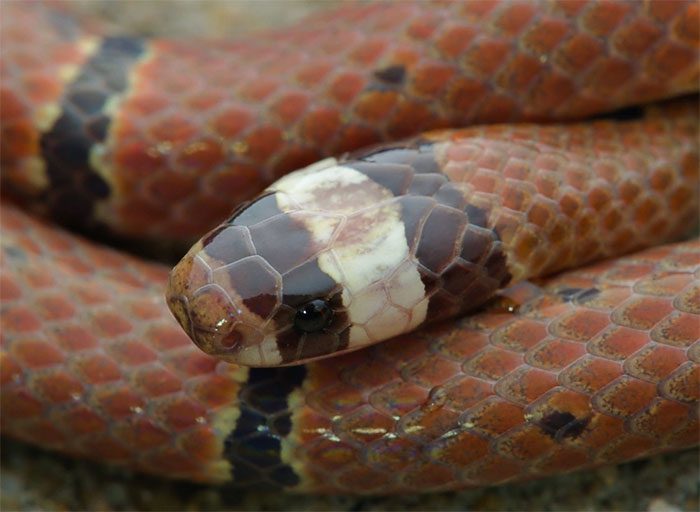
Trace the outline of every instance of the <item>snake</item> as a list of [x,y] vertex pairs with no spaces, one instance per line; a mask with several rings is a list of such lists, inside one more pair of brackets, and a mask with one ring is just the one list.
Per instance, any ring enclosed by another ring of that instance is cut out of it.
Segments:
[[[3,434],[44,448],[170,478],[248,488],[260,486],[299,492],[373,494],[442,491],[528,479],[697,446],[700,357],[700,244],[691,237],[699,209],[697,87],[700,65],[696,2],[485,2],[348,3],[283,30],[230,41],[189,41],[101,35],[91,22],[77,19],[61,3],[5,3],[2,18],[2,254],[0,280],[0,427]],[[159,247],[193,245],[174,268],[102,242],[140,248],[154,240]]]

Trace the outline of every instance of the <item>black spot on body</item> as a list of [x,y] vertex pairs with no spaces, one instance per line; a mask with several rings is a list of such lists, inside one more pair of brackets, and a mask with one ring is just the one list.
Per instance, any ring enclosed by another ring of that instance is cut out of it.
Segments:
[[583,433],[590,420],[589,418],[579,419],[569,412],[553,411],[542,418],[537,424],[547,435],[558,440],[566,438],[574,439],[578,437]]
[[582,288],[563,288],[556,291],[556,294],[564,300],[564,301],[571,302],[575,301],[579,303],[584,303],[593,299],[599,295],[600,290],[593,288],[584,289]]
[[4,253],[6,254],[8,258],[20,261],[26,261],[27,257],[26,252],[20,248],[15,246],[3,246]]
[[595,299],[600,294],[600,290],[596,288],[589,288],[580,293],[576,298],[579,303],[584,303]]
[[591,119],[596,120],[630,121],[634,121],[643,119],[645,115],[645,108],[642,106],[630,106],[607,113],[592,117]]
[[574,299],[582,290],[581,288],[564,288],[560,289],[556,292],[564,301],[570,301]]
[[405,79],[406,73],[404,66],[398,65],[394,65],[375,71],[373,74],[375,78],[384,83],[392,85],[402,85]]

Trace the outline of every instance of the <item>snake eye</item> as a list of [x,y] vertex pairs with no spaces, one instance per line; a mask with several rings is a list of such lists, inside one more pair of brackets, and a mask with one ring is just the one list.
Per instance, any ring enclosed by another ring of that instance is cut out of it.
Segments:
[[295,327],[302,332],[311,333],[320,331],[329,325],[333,315],[332,311],[328,304],[323,300],[319,299],[315,299],[303,305],[297,310],[294,321]]

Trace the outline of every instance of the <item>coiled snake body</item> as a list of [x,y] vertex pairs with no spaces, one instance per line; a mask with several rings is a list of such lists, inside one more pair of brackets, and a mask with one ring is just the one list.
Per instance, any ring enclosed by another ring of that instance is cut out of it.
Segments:
[[[370,493],[452,489],[549,474],[698,444],[698,337],[700,247],[693,241],[644,249],[678,239],[690,231],[697,216],[698,142],[697,103],[687,99],[627,112],[627,118],[554,125],[495,125],[432,133],[283,179],[270,188],[300,204],[294,179],[338,167],[343,193],[317,192],[310,211],[330,219],[326,206],[342,198],[390,207],[373,217],[406,240],[396,268],[396,289],[420,291],[403,319],[383,303],[371,310],[378,293],[399,302],[389,286],[371,280],[361,302],[366,318],[348,302],[338,307],[348,314],[331,350],[348,348],[358,337],[340,335],[352,323],[371,341],[413,328],[438,314],[452,315],[467,307],[477,288],[490,297],[502,284],[513,283],[476,313],[329,360],[285,368],[248,368],[221,362],[198,351],[170,315],[162,297],[167,269],[71,235],[18,209],[20,203],[71,226],[131,238],[190,241],[230,215],[230,209],[287,172],[322,158],[431,129],[491,122],[570,120],[695,91],[698,75],[697,3],[407,3],[344,7],[282,33],[243,42],[205,44],[87,36],[62,10],[40,4],[2,6],[2,176],[7,198],[2,205],[2,432],[43,446],[172,477],[240,485],[264,484],[301,491]],[[190,264],[171,297],[210,305],[177,315],[185,327],[210,321],[205,341],[221,353],[216,327],[226,327],[226,336],[255,322],[223,324],[208,313],[222,302],[197,290],[226,290],[252,300],[265,294],[242,295],[237,261],[265,261],[290,290],[293,271],[323,252],[317,248],[290,265],[309,246],[264,246],[286,231],[263,230],[270,219],[313,217],[294,209],[251,220],[253,208],[272,197],[269,193],[236,214],[189,254],[205,253],[206,272]],[[274,318],[275,345],[284,364],[317,356],[310,338],[284,352],[279,318]],[[291,303],[283,293],[267,306],[240,301],[257,316],[275,315]],[[425,203],[418,229],[409,230],[407,203]],[[612,257],[538,282],[521,281]],[[246,253],[223,232],[249,236]],[[304,223],[318,244],[322,226]],[[360,237],[369,224],[360,224],[344,241]],[[475,271],[486,276],[465,296]]]

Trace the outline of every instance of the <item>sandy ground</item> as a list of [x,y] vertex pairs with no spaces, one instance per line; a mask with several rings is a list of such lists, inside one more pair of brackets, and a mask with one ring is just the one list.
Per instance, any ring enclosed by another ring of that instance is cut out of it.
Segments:
[[0,509],[4,511],[15,510],[190,510],[315,510],[369,511],[382,510],[481,510],[485,511],[516,510],[549,510],[694,511],[700,507],[698,492],[698,452],[693,450],[587,471],[524,483],[452,493],[363,498],[348,496],[331,497],[295,495],[265,492],[242,492],[157,479],[94,463],[73,460],[55,455],[18,443],[5,441],[2,452],[2,477],[0,481]]
[[[242,493],[143,476],[89,462],[72,460],[12,441],[3,440],[0,481],[0,510],[344,510],[351,511],[374,510],[624,510],[667,511],[700,509],[700,484],[699,451],[693,450],[647,459],[616,467],[608,467],[526,483],[454,493],[371,498],[307,496],[252,492]],[[184,1],[172,2],[151,0],[101,1],[74,1],[71,7],[105,20],[109,30],[139,34],[161,34],[202,37],[237,36],[252,30],[294,21],[310,11],[329,7],[337,2],[283,1]]]

